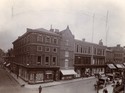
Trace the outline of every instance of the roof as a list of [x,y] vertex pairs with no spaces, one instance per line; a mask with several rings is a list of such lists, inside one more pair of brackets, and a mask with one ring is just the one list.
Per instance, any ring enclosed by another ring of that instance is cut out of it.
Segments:
[[90,44],[88,45],[94,46],[105,47],[106,49],[106,46],[97,44],[95,43],[88,42],[76,39],[75,38],[75,42],[78,42],[82,44],[83,43]]
[[33,29],[33,31],[43,32],[54,35],[60,35],[55,32],[53,32],[49,30],[43,28],[39,28],[37,29]]

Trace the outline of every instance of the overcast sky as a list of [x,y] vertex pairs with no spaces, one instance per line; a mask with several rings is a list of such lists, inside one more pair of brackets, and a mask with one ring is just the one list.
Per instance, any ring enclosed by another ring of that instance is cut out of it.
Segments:
[[[125,23],[125,0],[0,0],[0,47],[4,50],[6,50],[12,47],[13,47],[12,42],[17,39],[17,37],[21,35],[26,32],[26,28],[44,28],[49,30],[50,28],[51,23],[54,29],[59,29],[60,31],[66,28],[67,25],[69,25],[70,29],[75,36],[76,40],[77,39],[83,40],[81,39],[84,38],[89,42],[92,42],[92,31],[94,31],[93,37],[93,41],[94,43],[98,43],[101,38],[104,43],[105,46],[106,44],[106,32],[108,33],[107,38],[107,46],[116,46],[116,44],[120,44],[125,47],[125,35],[124,31]],[[12,5],[13,7],[13,17],[12,14]],[[106,19],[108,19],[107,22],[107,27],[106,24]],[[108,10],[108,14],[107,16],[107,12]],[[94,18],[94,23],[93,21]],[[93,28],[94,25],[94,30]]]

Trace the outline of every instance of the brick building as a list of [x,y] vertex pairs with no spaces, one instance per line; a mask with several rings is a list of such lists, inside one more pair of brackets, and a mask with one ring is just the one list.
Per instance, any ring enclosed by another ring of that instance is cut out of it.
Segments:
[[87,42],[83,39],[83,41],[77,40],[75,40],[75,64],[74,62],[75,69],[77,73],[77,77],[81,77],[81,76],[83,77],[87,75],[92,75],[96,73],[104,73],[105,63],[105,51],[106,47],[104,45],[103,47],[102,41],[100,44],[96,44]]
[[58,80],[59,80],[59,63],[60,43],[60,37],[61,39],[59,32],[58,34],[58,30],[54,32],[53,31],[55,30],[51,29],[49,31],[45,29],[41,28],[39,29],[27,29],[27,32],[23,35],[13,42],[14,51],[15,55],[15,61],[13,65],[13,69],[14,71],[17,75],[17,77],[19,76],[23,79],[29,83],[47,82],[49,81]]

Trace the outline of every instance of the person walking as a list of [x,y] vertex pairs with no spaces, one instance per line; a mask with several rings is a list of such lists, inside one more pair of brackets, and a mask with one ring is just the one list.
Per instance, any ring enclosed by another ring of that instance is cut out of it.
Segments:
[[39,93],[43,92],[42,91],[42,87],[40,85],[39,87]]

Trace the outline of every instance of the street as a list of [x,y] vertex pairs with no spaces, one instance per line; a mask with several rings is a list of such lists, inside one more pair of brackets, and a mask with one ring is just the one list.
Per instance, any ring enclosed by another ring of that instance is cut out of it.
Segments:
[[15,82],[15,79],[7,72],[1,68],[0,69],[0,93],[33,93],[32,90],[20,87],[20,86],[16,80]]
[[[94,85],[94,84],[96,80],[97,79],[94,78],[85,80],[84,79],[79,81],[70,83],[62,84],[55,86],[43,88],[42,93],[96,93],[96,92],[93,85]],[[38,93],[38,89],[34,88],[31,89],[31,88],[20,87],[20,86],[17,81],[15,81],[11,75],[9,73],[2,69],[0,69],[0,93],[9,93],[7,92],[12,93]]]
[[80,81],[75,82],[61,85],[51,87],[43,89],[43,93],[96,93],[96,90],[95,92],[94,86],[93,86],[96,80],[95,78],[93,79],[91,79]]

